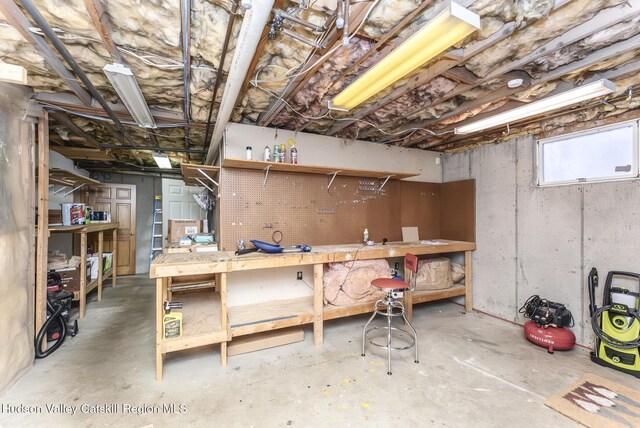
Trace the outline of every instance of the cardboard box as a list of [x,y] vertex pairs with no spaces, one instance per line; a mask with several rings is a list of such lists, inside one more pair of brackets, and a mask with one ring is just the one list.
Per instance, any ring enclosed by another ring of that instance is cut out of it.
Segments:
[[193,235],[197,234],[201,232],[201,220],[183,219],[169,219],[168,222],[168,241],[171,243],[178,243],[183,236],[188,235]]
[[[80,291],[80,268],[79,266],[75,268],[70,268],[56,269],[55,271],[60,274],[62,281],[62,289],[71,292],[75,292]],[[90,276],[91,270],[91,264],[88,260],[87,265],[87,283],[91,280]]]

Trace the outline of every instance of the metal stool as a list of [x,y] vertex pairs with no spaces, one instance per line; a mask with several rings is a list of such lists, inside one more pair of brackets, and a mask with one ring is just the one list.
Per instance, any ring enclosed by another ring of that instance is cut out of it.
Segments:
[[[405,312],[403,304],[397,299],[402,297],[405,291],[413,291],[415,288],[418,264],[417,256],[406,253],[404,260],[405,272],[408,272],[410,278],[408,282],[386,278],[380,278],[373,280],[371,284],[376,287],[387,292],[387,295],[382,299],[375,302],[373,314],[363,328],[362,345],[362,356],[365,357],[365,345],[367,341],[373,345],[388,351],[388,375],[392,375],[391,368],[391,350],[402,350],[415,347],[415,363],[418,363],[418,343],[417,332],[405,316]],[[369,335],[372,331],[382,329],[387,331],[387,336],[385,344],[376,343]],[[401,335],[405,335],[409,338],[408,345],[404,346],[394,346],[392,343],[393,336],[392,332],[396,332],[396,336]],[[377,314],[387,318],[387,325],[373,327],[368,330],[368,327]],[[402,317],[411,330],[391,326],[391,320],[395,317]]]

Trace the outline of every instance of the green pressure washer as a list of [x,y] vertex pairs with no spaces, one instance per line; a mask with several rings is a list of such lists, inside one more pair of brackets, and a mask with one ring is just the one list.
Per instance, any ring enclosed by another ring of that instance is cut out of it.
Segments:
[[[590,304],[589,308],[592,321],[592,327],[597,337],[594,351],[591,354],[591,360],[597,364],[615,369],[640,378],[640,274],[636,273],[617,271],[612,271],[608,273],[604,289],[602,307],[598,308],[595,301],[595,289],[598,285],[598,274],[596,269],[592,268],[588,276],[588,280]],[[620,277],[633,278],[637,284],[637,292],[622,286],[612,287],[613,277]]]

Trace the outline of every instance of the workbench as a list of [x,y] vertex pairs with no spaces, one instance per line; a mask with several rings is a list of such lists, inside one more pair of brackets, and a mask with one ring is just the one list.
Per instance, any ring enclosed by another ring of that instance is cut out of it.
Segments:
[[[465,263],[465,283],[448,289],[432,291],[417,291],[406,293],[404,297],[405,307],[411,317],[413,304],[461,296],[465,296],[465,310],[472,311],[472,289],[471,252],[477,248],[474,242],[439,240],[437,244],[414,242],[399,242],[366,246],[359,244],[316,246],[309,252],[269,254],[256,252],[238,256],[231,252],[193,253],[166,253],[158,256],[150,266],[150,277],[156,279],[156,379],[162,380],[163,358],[167,353],[212,344],[220,344],[221,366],[226,366],[228,341],[235,337],[272,330],[313,323],[314,329],[314,342],[316,346],[323,344],[323,321],[370,312],[373,306],[371,301],[345,306],[325,306],[323,300],[323,266],[327,263],[400,257],[410,253],[420,256],[437,254],[464,253]],[[240,271],[278,268],[303,265],[314,265],[313,296],[278,300],[262,303],[227,308],[227,276]],[[183,334],[181,338],[163,339],[163,302],[169,298],[168,286],[174,277],[215,274],[215,291],[201,291],[183,296]]]
[[[97,288],[98,292],[98,301],[101,301],[103,280],[112,277],[112,286],[116,285],[117,243],[117,229],[119,226],[119,222],[111,222],[107,223],[94,223],[83,225],[61,226],[48,226],[48,233],[71,233],[80,235],[80,289],[78,293],[74,293],[74,300],[79,300],[79,317],[84,318],[86,311],[86,295],[93,290]],[[98,277],[87,284],[87,235],[91,233],[98,233],[98,247],[97,251],[98,261]],[[103,273],[103,252],[104,232],[112,229],[112,267]]]

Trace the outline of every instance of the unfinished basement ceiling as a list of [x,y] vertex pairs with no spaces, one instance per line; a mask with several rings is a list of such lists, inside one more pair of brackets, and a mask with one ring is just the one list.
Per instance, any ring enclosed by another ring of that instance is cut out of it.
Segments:
[[[233,1],[181,0],[128,1],[120,0],[0,0],[0,60],[27,68],[35,99],[50,111],[52,149],[73,158],[87,169],[153,169],[152,151],[166,151],[175,166],[181,161],[200,163],[206,158],[227,79],[241,79],[242,87],[229,121],[444,152],[465,150],[480,144],[499,142],[526,133],[544,136],[640,117],[640,61],[640,0],[461,0],[457,2],[481,16],[481,30],[349,112],[326,109],[329,101],[432,17],[442,1],[394,0],[351,1],[349,18],[350,44],[341,46],[342,31],[335,28],[336,1],[275,1],[274,7],[327,30],[316,30],[291,20],[285,20],[285,31],[277,31],[273,40],[267,37],[269,26],[250,29],[263,35],[255,52],[242,52],[252,58],[248,75],[228,75],[243,21],[250,14]],[[512,108],[599,78],[607,78],[617,85],[616,93],[539,117],[469,135],[455,135],[452,129],[490,113]],[[102,70],[105,65],[116,62],[124,63],[133,72],[157,125],[155,129],[137,127]],[[110,115],[70,63],[60,54],[29,13],[28,3],[32,3],[111,111]],[[509,89],[506,82],[515,78],[524,80],[521,87]]]

